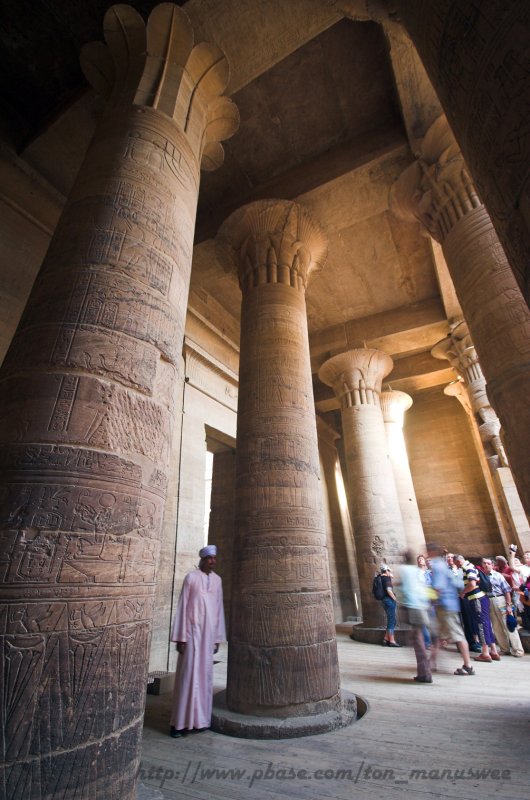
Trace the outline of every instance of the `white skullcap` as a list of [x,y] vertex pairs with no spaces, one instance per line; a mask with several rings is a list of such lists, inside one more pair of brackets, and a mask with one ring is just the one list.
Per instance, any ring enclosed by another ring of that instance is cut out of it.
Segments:
[[207,545],[199,551],[199,556],[201,559],[210,556],[217,556],[217,547],[214,545]]

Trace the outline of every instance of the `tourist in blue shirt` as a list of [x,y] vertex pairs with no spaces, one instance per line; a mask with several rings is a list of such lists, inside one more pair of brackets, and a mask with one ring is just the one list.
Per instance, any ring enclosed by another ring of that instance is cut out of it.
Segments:
[[411,551],[406,551],[404,555],[405,564],[400,565],[398,574],[399,578],[399,598],[403,616],[410,627],[410,631],[408,635],[409,641],[414,647],[417,665],[417,674],[413,679],[419,683],[432,683],[432,674],[429,659],[425,645],[423,631],[429,622],[429,603],[426,584]]
[[[463,666],[455,670],[454,674],[462,676],[475,674],[470,658],[469,647],[465,637],[459,617],[460,603],[459,592],[455,580],[455,576],[449,569],[446,561],[443,557],[443,550],[441,546],[430,542],[426,547],[428,555],[431,560],[432,586],[437,593],[436,608],[436,614],[439,627],[439,639],[444,639],[455,643],[463,659]],[[436,657],[434,652],[432,658]]]

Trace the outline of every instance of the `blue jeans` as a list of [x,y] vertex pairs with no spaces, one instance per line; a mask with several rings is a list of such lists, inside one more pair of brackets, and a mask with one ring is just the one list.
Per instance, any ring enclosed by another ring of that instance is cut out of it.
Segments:
[[383,605],[386,615],[387,620],[386,623],[386,629],[388,633],[393,634],[396,626],[396,609],[397,603],[391,598],[387,596],[381,601]]

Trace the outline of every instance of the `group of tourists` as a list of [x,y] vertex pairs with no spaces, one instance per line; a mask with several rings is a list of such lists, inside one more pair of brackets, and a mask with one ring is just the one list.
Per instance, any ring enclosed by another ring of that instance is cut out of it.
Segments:
[[[459,676],[475,675],[471,652],[476,662],[500,661],[502,655],[522,656],[524,652],[518,630],[518,615],[522,626],[530,631],[530,551],[525,553],[522,562],[518,559],[516,546],[511,544],[509,557],[483,558],[475,565],[461,555],[449,553],[436,544],[427,544],[425,556],[406,553],[395,577],[384,563],[374,581],[374,595],[383,605],[387,620],[383,646],[400,647],[395,639],[396,611],[399,604],[401,620],[408,625],[410,641],[414,648],[417,664],[416,683],[431,683],[439,646],[449,642],[455,643],[464,663],[453,672]],[[213,656],[226,637],[221,579],[215,573],[217,550],[216,545],[207,545],[199,551],[199,565],[185,577],[171,634],[179,655],[176,675],[170,733],[173,738],[209,728],[212,714]]]
[[[471,661],[487,663],[500,660],[503,655],[522,657],[524,651],[518,631],[519,625],[530,631],[530,551],[524,553],[522,562],[517,556],[517,547],[511,544],[508,560],[503,556],[481,558],[476,565],[462,555],[449,553],[437,544],[431,543],[426,545],[426,555],[415,556],[410,552],[404,553],[404,563],[399,566],[395,577],[386,564],[382,564],[379,574],[374,580],[374,596],[381,600],[386,616],[386,629],[383,641],[383,646],[400,647],[395,639],[396,611],[399,604],[401,621],[409,626],[409,640],[415,651],[418,673],[413,680],[420,683],[432,683],[432,674],[436,669],[437,652],[441,645],[451,642],[455,643],[464,663],[453,672],[459,676],[468,676],[476,674]],[[384,596],[380,595],[383,586]]]

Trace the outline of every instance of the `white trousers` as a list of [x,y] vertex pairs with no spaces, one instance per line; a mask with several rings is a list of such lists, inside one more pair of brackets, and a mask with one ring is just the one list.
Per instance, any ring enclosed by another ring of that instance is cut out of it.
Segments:
[[490,597],[490,617],[495,638],[502,653],[510,653],[512,656],[519,657],[525,653],[517,630],[510,632],[507,627],[506,622],[506,602],[504,596]]

